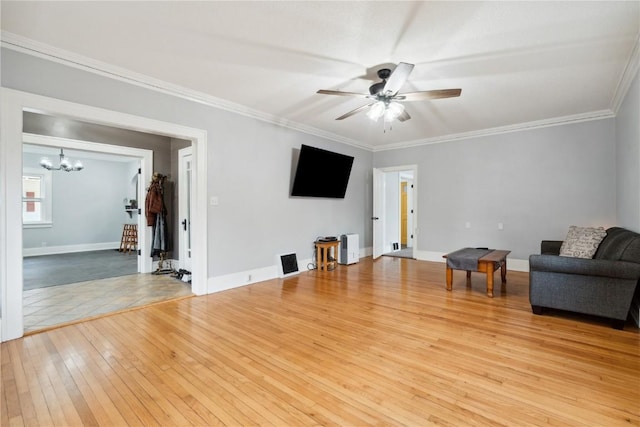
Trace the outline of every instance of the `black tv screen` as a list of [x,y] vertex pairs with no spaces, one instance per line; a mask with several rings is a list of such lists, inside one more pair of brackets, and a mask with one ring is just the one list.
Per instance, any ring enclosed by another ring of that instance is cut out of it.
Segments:
[[354,158],[349,156],[313,147],[302,144],[299,157],[291,193],[291,196],[308,197],[335,198],[344,198],[346,191]]

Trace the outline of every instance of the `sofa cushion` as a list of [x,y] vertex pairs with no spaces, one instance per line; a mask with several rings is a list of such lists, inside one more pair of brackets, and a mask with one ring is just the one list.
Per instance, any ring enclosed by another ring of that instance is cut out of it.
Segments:
[[600,244],[607,234],[603,227],[594,228],[592,227],[584,227],[570,226],[569,231],[560,249],[560,256],[564,256],[580,258],[593,258]]
[[640,234],[631,231],[620,227],[613,227],[607,230],[607,235],[600,245],[594,257],[595,259],[618,260],[640,263]]

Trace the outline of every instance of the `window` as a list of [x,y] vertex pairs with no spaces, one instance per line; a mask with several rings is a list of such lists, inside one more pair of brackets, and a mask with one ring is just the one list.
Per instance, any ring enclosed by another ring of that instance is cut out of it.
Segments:
[[52,203],[51,180],[51,172],[49,171],[30,168],[24,168],[22,180],[22,214],[23,224],[25,228],[36,227],[48,227],[52,225],[51,208]]

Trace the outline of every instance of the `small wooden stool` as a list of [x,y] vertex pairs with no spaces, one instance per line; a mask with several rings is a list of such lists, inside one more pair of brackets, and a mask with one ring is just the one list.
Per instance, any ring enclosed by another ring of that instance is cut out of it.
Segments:
[[138,241],[137,224],[124,224],[120,246],[119,251],[122,252],[128,252],[129,255],[133,249],[136,252]]
[[[317,261],[317,269],[327,271],[330,264],[334,269],[337,263],[339,240],[326,242],[316,241],[315,245],[317,253],[316,255]],[[333,250],[334,256],[332,261],[329,261],[330,256],[329,252],[333,246]]]

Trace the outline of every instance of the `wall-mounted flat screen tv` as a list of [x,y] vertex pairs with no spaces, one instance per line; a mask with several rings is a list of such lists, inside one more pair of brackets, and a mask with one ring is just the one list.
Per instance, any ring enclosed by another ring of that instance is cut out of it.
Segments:
[[302,145],[301,148],[291,193],[291,196],[308,197],[335,198],[344,198],[346,192],[354,157],[341,154],[305,145]]

